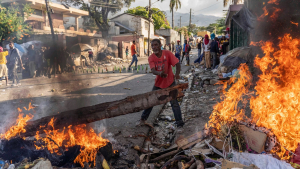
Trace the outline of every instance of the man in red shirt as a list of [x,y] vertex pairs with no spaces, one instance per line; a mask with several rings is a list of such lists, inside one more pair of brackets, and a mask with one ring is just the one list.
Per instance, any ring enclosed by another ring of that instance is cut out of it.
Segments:
[[[153,49],[153,53],[148,59],[148,63],[149,61],[150,68],[153,74],[156,75],[155,84],[152,90],[152,91],[170,87],[175,85],[175,80],[180,78],[179,74],[181,69],[179,60],[174,55],[171,51],[165,50],[161,50],[161,41],[158,39],[154,39],[151,43],[152,51]],[[182,117],[181,110],[177,100],[176,99],[171,101],[170,101],[178,129],[177,131],[181,131],[184,124]],[[151,112],[153,108],[154,107],[144,110],[144,111],[138,124],[138,126],[141,125],[145,124],[145,123]],[[174,75],[172,71],[172,67],[170,66],[176,66],[176,74]]]
[[136,53],[137,55],[135,42],[134,40],[132,46],[131,44],[131,49],[132,61],[128,69],[130,70],[133,63],[135,62],[135,69],[137,69],[137,64],[138,60],[137,57]]

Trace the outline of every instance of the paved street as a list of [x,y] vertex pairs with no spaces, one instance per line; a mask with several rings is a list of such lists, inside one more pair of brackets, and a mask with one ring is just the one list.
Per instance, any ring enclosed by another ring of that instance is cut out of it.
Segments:
[[[24,113],[30,113],[34,114],[34,119],[38,119],[42,117],[55,114],[64,111],[97,104],[107,102],[123,99],[128,96],[150,92],[154,84],[155,76],[151,74],[139,73],[100,73],[88,74],[84,74],[67,74],[59,75],[58,78],[44,78],[26,79],[22,80],[22,86],[13,88],[9,87],[1,86],[0,90],[1,122],[1,128],[2,132],[8,126],[15,121],[19,113],[17,110],[18,107],[22,109]],[[124,139],[124,137],[137,134],[146,134],[150,130],[146,127],[135,128],[135,124],[140,118],[141,112],[126,115],[104,120],[91,124],[97,132],[105,131],[122,145],[136,144],[142,146],[144,138],[130,139]],[[155,107],[148,121],[151,123],[156,115],[160,112],[162,105]],[[30,101],[32,105],[37,106],[37,107],[30,111],[25,111],[24,107],[28,108]],[[182,71],[181,73],[186,71],[190,68],[182,65]],[[144,63],[146,59],[141,59]]]

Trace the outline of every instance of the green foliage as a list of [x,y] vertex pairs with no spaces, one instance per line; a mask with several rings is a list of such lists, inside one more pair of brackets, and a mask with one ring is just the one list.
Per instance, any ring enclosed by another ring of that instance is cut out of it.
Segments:
[[31,13],[32,15],[33,10],[28,6],[30,5],[19,5],[14,2],[11,6],[5,7],[0,5],[0,33],[1,43],[5,40],[9,41],[13,41],[17,43],[21,43],[22,42],[24,37],[28,36],[29,38],[31,31],[31,30],[29,26],[24,20],[24,16],[30,16]]
[[[166,18],[166,16],[165,12],[161,11],[157,8],[152,8],[152,17],[154,24],[155,31],[156,30],[161,28],[170,29],[170,25]],[[139,7],[129,9],[124,13],[128,13],[144,17],[144,18],[148,18],[149,16],[149,11],[147,11],[145,7],[137,6]]]
[[204,26],[197,26],[194,24],[190,24],[192,25],[187,27],[187,29],[195,35],[197,35],[197,32],[205,31],[214,32],[216,28],[216,32],[218,35],[222,35],[223,34],[223,30],[227,29],[226,28],[225,22],[225,18],[222,18],[218,20],[217,19],[216,23],[213,23],[206,27]]
[[170,6],[169,4],[170,8],[170,12],[171,11],[174,9],[177,11],[180,7],[181,9],[181,1],[179,0],[170,0]]
[[218,20],[217,19],[216,23],[213,23],[209,25],[206,29],[207,31],[214,32],[216,28],[216,33],[220,35],[224,34],[223,33],[223,30],[226,29],[225,20],[225,18],[222,18]]
[[124,7],[129,7],[134,0],[93,0],[94,3],[89,5],[88,7],[88,3],[85,2],[87,1],[79,0],[61,0],[67,4],[72,4],[72,5],[80,7],[80,9],[87,11],[89,11],[89,16],[82,17],[84,18],[84,26],[89,29],[97,29],[97,28],[101,31],[104,38],[108,36],[109,25],[108,22],[108,15],[109,13],[113,13],[113,14],[119,11]]

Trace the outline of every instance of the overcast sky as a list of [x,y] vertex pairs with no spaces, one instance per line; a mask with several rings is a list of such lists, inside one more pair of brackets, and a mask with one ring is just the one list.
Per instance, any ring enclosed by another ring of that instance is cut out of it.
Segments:
[[[229,8],[227,7],[223,8],[223,0],[181,0],[181,9],[178,9],[177,12],[184,13],[188,13],[190,12],[190,8],[192,8],[192,14],[195,15],[199,14],[210,15],[221,17],[225,14],[223,10],[227,10]],[[152,6],[164,11],[169,10],[169,4],[170,0],[164,0],[164,2],[156,2],[156,0],[151,0],[153,5]],[[139,6],[148,6],[149,4],[149,0],[135,0],[130,7],[131,8]],[[124,11],[128,9],[129,8],[123,8],[121,12],[123,13]]]

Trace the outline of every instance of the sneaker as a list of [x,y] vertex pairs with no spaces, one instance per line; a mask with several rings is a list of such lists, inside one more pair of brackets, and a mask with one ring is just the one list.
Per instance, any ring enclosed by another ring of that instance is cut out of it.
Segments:
[[21,86],[21,83],[18,83],[17,86]]
[[12,84],[12,87],[16,87],[18,85],[16,84]]
[[146,124],[146,121],[144,120],[140,120],[136,123],[136,127],[142,126]]

